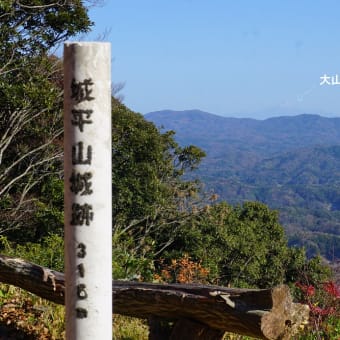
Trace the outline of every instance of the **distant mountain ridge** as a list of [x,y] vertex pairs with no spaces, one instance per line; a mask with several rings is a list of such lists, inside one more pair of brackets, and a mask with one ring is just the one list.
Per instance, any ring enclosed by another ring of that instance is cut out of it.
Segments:
[[[340,140],[340,118],[328,118],[315,115],[304,114],[296,116],[286,116],[269,118],[264,120],[259,120],[248,118],[232,118],[220,116],[198,110],[177,111],[165,110],[146,114],[145,118],[155,123],[156,126],[163,126],[167,130],[172,129],[176,131],[177,137],[180,142],[186,142],[186,139],[198,138],[201,137],[205,142],[208,138],[213,140],[232,141],[245,141],[249,142],[248,138],[252,136],[252,141],[257,145],[261,145],[269,142],[273,143],[273,151],[281,151],[284,149],[295,148],[297,142],[300,147],[314,145],[337,144]],[[283,139],[285,139],[285,143],[279,143]],[[289,135],[290,140],[286,139]]]
[[[333,256],[340,258],[340,118],[329,118],[307,114],[277,117],[260,120],[245,118],[228,118],[197,110],[177,111],[165,110],[146,114],[145,118],[166,130],[176,130],[176,140],[182,145],[194,144],[206,151],[207,156],[196,174],[208,189],[213,189],[221,198],[232,204],[240,203],[246,200],[259,200],[280,211],[281,221],[288,232],[292,244],[306,245],[311,255],[320,251],[329,258]],[[332,248],[332,253],[326,249]]]

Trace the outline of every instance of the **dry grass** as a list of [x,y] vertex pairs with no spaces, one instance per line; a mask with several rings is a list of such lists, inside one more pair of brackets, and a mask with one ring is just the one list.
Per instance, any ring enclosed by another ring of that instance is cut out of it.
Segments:
[[[0,340],[24,339],[27,340],[58,340],[65,339],[65,307],[40,298],[21,289],[10,285],[0,284]],[[117,315],[115,315],[113,326],[113,339],[118,340],[148,340],[148,328],[145,320]]]

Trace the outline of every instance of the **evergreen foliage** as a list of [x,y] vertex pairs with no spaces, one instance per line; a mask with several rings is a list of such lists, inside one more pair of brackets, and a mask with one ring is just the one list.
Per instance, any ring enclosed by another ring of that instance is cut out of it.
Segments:
[[[209,271],[209,282],[230,285],[253,287],[266,287],[291,280],[307,261],[301,254],[289,249],[277,212],[258,202],[247,202],[242,205],[233,206],[224,202],[216,204],[213,196],[209,202],[201,190],[200,183],[185,176],[198,167],[205,154],[200,148],[193,145],[182,147],[175,141],[174,131],[162,133],[142,116],[133,112],[113,97],[112,102],[113,141],[112,148],[113,210],[113,268],[116,278],[153,280],[162,262],[185,257],[200,264]],[[51,54],[52,49],[65,39],[90,29],[91,24],[82,1],[60,2],[34,0],[29,2],[3,1],[0,5],[0,40],[2,44],[0,50],[0,95],[1,101],[0,118],[0,215],[3,252],[23,256],[35,262],[60,269],[62,261],[63,211],[62,146],[62,115],[61,108],[62,76],[60,60]]]
[[[0,214],[0,233],[11,233],[13,237],[27,239],[26,235],[38,237],[35,230],[29,230],[35,218],[34,213],[48,203],[40,200],[44,187],[53,178],[61,178],[62,134],[62,81],[60,69],[61,62],[50,53],[57,45],[66,39],[82,32],[87,32],[92,24],[89,19],[82,1],[44,1],[40,0],[20,1],[5,0],[0,3],[0,115],[0,204],[2,208]],[[22,232],[13,234],[18,229]],[[44,231],[41,236],[48,234]]]

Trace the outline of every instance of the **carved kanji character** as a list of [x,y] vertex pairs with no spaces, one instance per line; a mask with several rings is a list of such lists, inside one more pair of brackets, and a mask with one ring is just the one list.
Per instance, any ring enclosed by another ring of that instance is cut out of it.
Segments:
[[78,126],[80,131],[83,132],[84,130],[84,124],[91,124],[94,122],[88,118],[90,118],[92,113],[93,113],[93,110],[85,110],[79,109],[79,110],[74,109],[71,111],[74,119],[72,120],[71,121],[72,125],[74,125]]
[[94,97],[89,96],[92,92],[91,86],[94,85],[91,78],[88,79],[86,79],[82,82],[78,82],[77,83],[75,79],[72,80],[71,87],[71,98],[76,100],[78,103],[84,101],[90,101],[94,99]]
[[80,164],[82,165],[91,164],[92,158],[92,147],[90,144],[87,148],[87,157],[88,158],[84,159],[83,151],[84,153],[84,147],[83,142],[78,142],[76,145],[72,146],[72,163],[73,165]]
[[83,174],[72,172],[70,179],[71,184],[70,189],[73,193],[78,194],[80,193],[81,196],[87,195],[91,195],[94,191],[90,188],[92,184],[93,183],[89,181],[92,177],[92,173],[90,172],[86,172]]
[[92,205],[86,204],[81,205],[76,203],[75,203],[73,204],[72,205],[72,216],[71,225],[78,225],[82,226],[85,222],[85,225],[89,226],[91,221],[93,220],[93,216],[94,214],[92,211],[93,208]]

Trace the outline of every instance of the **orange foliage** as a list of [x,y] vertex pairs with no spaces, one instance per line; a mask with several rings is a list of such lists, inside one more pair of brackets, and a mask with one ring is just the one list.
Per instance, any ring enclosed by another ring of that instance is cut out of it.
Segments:
[[182,283],[180,284],[189,283],[199,283],[203,284],[207,282],[209,270],[205,268],[201,265],[201,261],[197,262],[191,260],[187,253],[182,258],[178,259],[172,259],[170,264],[165,264],[163,260],[160,261],[160,274],[154,274],[154,280],[159,282],[174,283]]

